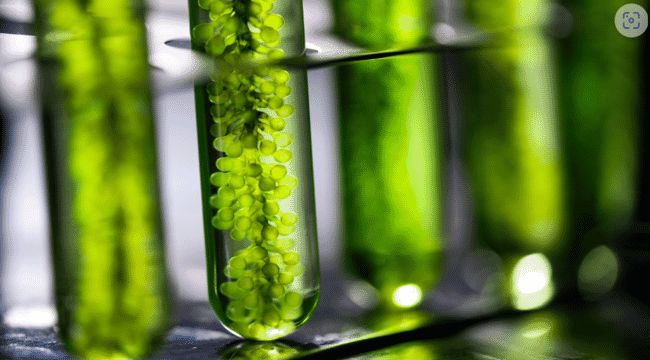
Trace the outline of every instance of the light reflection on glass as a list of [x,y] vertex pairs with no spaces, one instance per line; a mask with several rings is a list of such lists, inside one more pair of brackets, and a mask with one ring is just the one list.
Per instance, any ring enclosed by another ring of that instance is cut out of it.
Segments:
[[349,285],[347,291],[349,299],[360,307],[366,310],[373,309],[378,305],[379,301],[379,292],[372,286],[366,282],[362,281],[356,281]]
[[618,275],[618,261],[614,253],[607,247],[602,245],[593,249],[586,255],[581,264],[578,271],[578,286],[583,295],[588,298],[594,298],[604,294],[611,290],[615,285]]
[[548,259],[542,253],[537,253],[526,256],[519,260],[512,270],[511,283],[511,289],[513,306],[517,309],[522,310],[528,310],[538,308],[546,304],[552,297],[554,293],[554,287],[552,281],[552,268]]
[[255,342],[243,341],[241,342],[237,342],[226,349],[220,358],[222,359],[237,360],[254,360],[275,360],[291,358],[299,354],[299,350],[282,342]]
[[408,284],[397,288],[393,294],[393,301],[398,307],[402,307],[406,308],[414,306],[420,303],[422,299],[422,290],[416,285],[412,284]]

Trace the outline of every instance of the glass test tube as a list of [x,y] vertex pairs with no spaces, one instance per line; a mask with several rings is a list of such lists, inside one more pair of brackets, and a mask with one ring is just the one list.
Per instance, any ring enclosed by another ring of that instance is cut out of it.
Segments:
[[[618,260],[606,245],[618,239],[630,224],[638,204],[640,157],[641,104],[642,72],[641,37],[630,39],[619,33],[614,25],[605,28],[602,24],[610,22],[620,7],[629,2],[623,0],[591,3],[572,0],[565,0],[560,2],[572,16],[572,31],[564,37],[557,40],[560,83],[559,91],[562,137],[567,162],[569,213],[571,223],[576,225],[571,228],[575,255],[572,274],[584,296],[597,297],[605,293],[615,285]],[[634,2],[646,8],[647,1]]]
[[39,70],[48,185],[56,302],[60,334],[68,352],[85,359],[144,358],[161,346],[171,322],[169,291],[165,263],[159,204],[156,147],[149,86],[143,6],[140,2],[121,0],[35,0]]
[[476,212],[476,237],[480,245],[488,247],[502,257],[506,270],[500,277],[499,289],[515,308],[528,309],[542,306],[552,298],[559,281],[557,270],[562,267],[566,249],[566,191],[564,167],[559,138],[555,81],[556,71],[552,44],[543,30],[546,23],[546,0],[527,1],[501,0],[488,4],[474,0],[465,2],[468,19],[483,29],[496,32],[506,45],[464,53],[462,57],[464,81],[465,139],[464,148]]
[[[345,236],[344,254],[346,267],[356,276],[378,289],[381,307],[408,308],[418,305],[425,293],[437,282],[442,272],[441,181],[440,136],[436,87],[437,81],[437,56],[430,54],[417,54],[348,64],[337,68],[340,114],[340,124],[344,206]],[[362,0],[333,1],[335,17],[335,31],[342,37],[358,45],[374,49],[414,46],[425,40],[432,19],[426,1],[408,0],[386,2]]]
[[306,72],[267,66],[243,68],[237,65],[246,60],[270,60],[304,55],[305,50],[302,3],[298,1],[276,0],[191,0],[190,5],[192,48],[214,57],[225,70],[213,76],[210,83],[195,87],[202,195],[208,274],[208,290],[211,303],[224,326],[235,334],[249,339],[271,340],[287,335],[306,322],[314,311],[320,290],[313,185],[313,173],[307,95]]

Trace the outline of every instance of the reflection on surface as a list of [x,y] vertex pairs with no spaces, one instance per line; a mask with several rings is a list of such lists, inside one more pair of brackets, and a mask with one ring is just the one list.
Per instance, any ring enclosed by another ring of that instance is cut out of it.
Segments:
[[293,357],[299,354],[298,346],[291,346],[284,341],[262,342],[239,341],[227,347],[221,357],[222,359],[239,360],[270,360],[285,359]]
[[374,337],[416,329],[433,321],[433,317],[431,314],[416,310],[392,311],[378,310],[368,313],[367,315],[363,320],[363,326],[373,331],[373,334],[368,337]]
[[358,360],[364,359],[387,360],[409,359],[418,360],[428,360],[439,359],[436,351],[437,347],[435,343],[431,342],[419,341],[421,342],[413,342],[399,345],[360,356],[361,357],[353,357]]

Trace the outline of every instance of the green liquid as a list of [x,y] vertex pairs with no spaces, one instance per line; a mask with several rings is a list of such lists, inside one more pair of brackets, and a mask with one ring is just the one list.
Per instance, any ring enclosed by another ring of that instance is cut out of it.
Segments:
[[161,345],[171,322],[169,298],[159,207],[155,139],[148,79],[145,33],[140,11],[127,2],[92,1],[85,3],[70,0],[54,2],[37,1],[39,60],[43,90],[42,97],[51,221],[56,298],[60,335],[71,354],[87,359],[141,358],[148,356]]
[[442,266],[439,190],[437,138],[433,81],[435,62],[430,55],[411,55],[393,59],[377,60],[342,66],[338,70],[341,111],[340,116],[344,192],[345,238],[345,258],[347,267],[357,276],[367,281],[380,291],[382,301],[390,305],[395,290],[404,285],[413,284],[425,292],[438,280]]
[[[290,72],[280,68],[241,69],[236,66],[241,60],[283,58],[285,49],[290,53],[296,52],[296,40],[301,43],[304,52],[304,40],[285,30],[287,23],[279,11],[290,4],[282,1],[266,1],[255,3],[245,1],[225,2],[214,0],[191,4],[193,47],[215,57],[227,70],[217,76],[206,86],[196,86],[197,111],[210,299],[223,324],[233,332],[243,337],[261,340],[272,340],[290,333],[308,319],[315,305],[319,287],[313,200],[313,188],[306,94],[306,73]],[[300,29],[302,35],[302,27],[294,24],[286,29]]]
[[[568,245],[567,188],[563,148],[558,140],[561,133],[559,125],[557,83],[553,43],[543,30],[545,1],[527,1],[523,2],[504,0],[489,6],[479,1],[467,2],[468,18],[485,29],[501,32],[502,47],[464,53],[462,59],[464,86],[465,133],[464,150],[475,209],[477,243],[495,251],[504,263],[505,274],[493,274],[495,278],[500,278],[502,293],[493,295],[507,295],[516,308],[527,309],[544,305],[557,289],[564,286],[566,277],[561,275],[559,270],[565,266]],[[534,277],[539,279],[536,289],[526,287]],[[526,259],[520,269],[515,265]]]
[[[577,1],[562,1],[563,5],[582,19],[573,23],[573,31],[565,38],[558,40],[559,74],[563,83],[559,88],[563,135],[569,172],[571,212],[575,222],[581,224],[576,235],[581,237],[594,228],[599,227],[604,231],[620,230],[632,217],[637,203],[637,180],[639,145],[639,98],[638,93],[640,77],[640,45],[636,39],[625,38],[615,29],[604,29],[601,24],[609,20],[626,1],[612,1],[590,4]],[[635,2],[643,7],[648,2]]]

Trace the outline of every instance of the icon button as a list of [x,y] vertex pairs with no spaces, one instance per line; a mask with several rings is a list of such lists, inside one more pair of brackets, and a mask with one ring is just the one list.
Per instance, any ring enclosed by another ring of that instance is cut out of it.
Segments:
[[644,8],[636,4],[626,4],[619,8],[615,17],[615,22],[617,30],[623,35],[630,38],[637,37],[644,33],[648,25],[648,15]]

